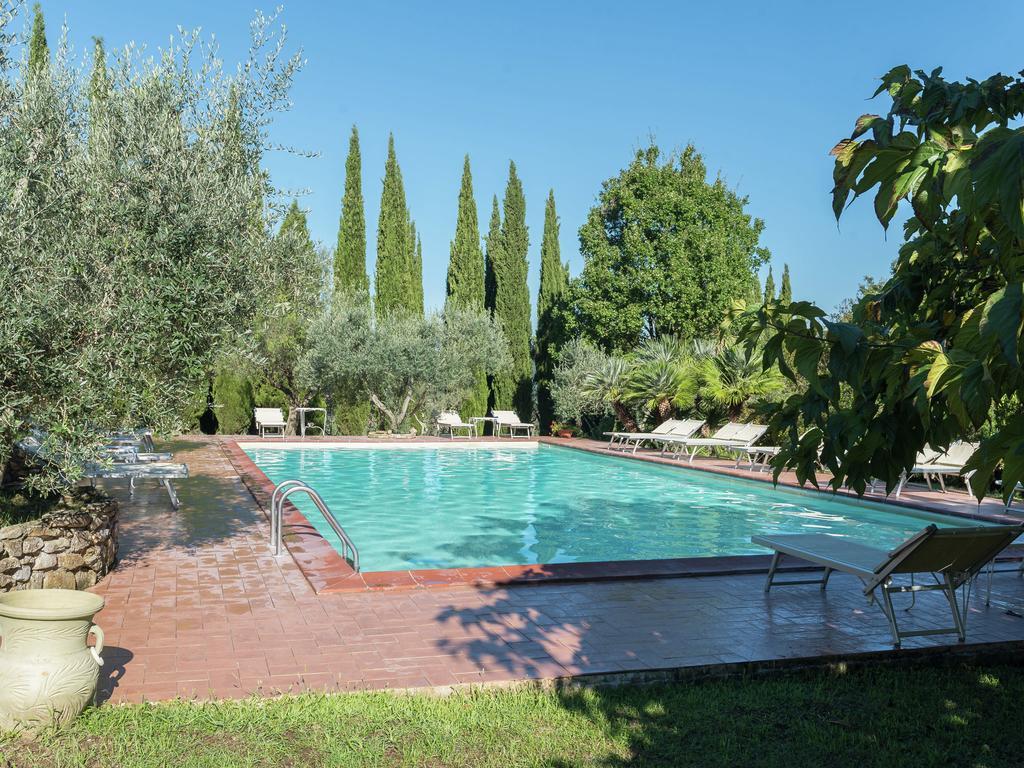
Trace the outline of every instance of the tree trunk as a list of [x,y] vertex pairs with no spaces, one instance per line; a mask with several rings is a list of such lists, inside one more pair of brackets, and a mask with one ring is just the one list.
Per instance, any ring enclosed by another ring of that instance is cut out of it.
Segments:
[[375,393],[371,392],[369,394],[371,402],[381,411],[389,421],[391,425],[391,431],[393,432],[397,431],[397,427],[400,422],[396,419],[396,415],[383,403]]
[[617,418],[626,431],[636,432],[638,428],[636,422],[631,413],[620,400],[614,400],[612,403],[613,410]]
[[656,410],[659,425],[670,418],[672,411],[672,406],[671,401],[667,399],[659,400]]

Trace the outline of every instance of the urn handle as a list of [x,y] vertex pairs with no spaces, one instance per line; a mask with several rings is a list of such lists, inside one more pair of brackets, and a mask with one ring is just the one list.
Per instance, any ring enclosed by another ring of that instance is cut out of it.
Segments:
[[92,624],[87,634],[95,636],[95,645],[89,649],[94,659],[99,666],[103,666],[103,660],[101,656],[104,646],[104,633],[100,626],[96,624]]

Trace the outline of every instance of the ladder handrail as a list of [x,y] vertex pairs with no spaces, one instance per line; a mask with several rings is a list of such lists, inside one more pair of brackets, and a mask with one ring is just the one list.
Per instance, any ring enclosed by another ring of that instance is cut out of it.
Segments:
[[342,556],[346,557],[350,551],[354,571],[359,572],[360,568],[358,550],[344,528],[340,525],[319,494],[305,482],[293,479],[284,481],[276,487],[272,499],[271,519],[272,539],[272,546],[274,555],[279,555],[281,551],[283,542],[282,519],[284,503],[291,494],[298,492],[304,492],[308,495],[337,535],[343,544]]
[[[277,485],[274,489],[271,499],[271,540],[275,545],[281,538],[279,529],[280,529],[281,516],[277,511],[278,497],[283,491],[286,488],[294,485],[299,486],[306,485],[306,482],[296,479],[286,479]],[[279,547],[276,547],[274,554],[279,554]]]

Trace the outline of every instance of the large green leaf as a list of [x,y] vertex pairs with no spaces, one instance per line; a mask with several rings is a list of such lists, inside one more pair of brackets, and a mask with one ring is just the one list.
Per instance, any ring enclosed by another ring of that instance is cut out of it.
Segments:
[[1019,368],[1018,349],[1024,317],[1024,285],[1019,282],[1009,284],[993,294],[986,303],[981,316],[979,329],[982,338],[994,338],[998,343],[1006,359]]

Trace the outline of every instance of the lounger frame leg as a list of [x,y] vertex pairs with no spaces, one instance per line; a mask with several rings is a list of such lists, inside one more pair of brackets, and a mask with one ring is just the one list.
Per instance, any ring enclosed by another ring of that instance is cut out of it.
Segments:
[[782,557],[782,552],[776,551],[772,558],[763,592],[768,593],[773,583],[774,575]]
[[945,589],[942,590],[948,601],[953,615],[954,623],[957,633],[960,642],[965,642],[965,628],[964,619],[961,613],[957,600],[956,589],[950,575],[946,572],[943,576]]
[[901,648],[901,635],[898,626],[888,586],[884,583],[881,587],[882,597],[882,608],[888,620],[893,638],[895,648]]
[[180,506],[180,501],[173,486],[172,481],[168,479],[161,480],[167,491],[171,504],[174,509],[178,509]]
[[818,584],[820,591],[825,592],[830,576],[834,569],[825,566],[823,573],[820,579],[798,579],[783,581],[776,581],[775,578],[778,567],[782,560],[783,552],[775,551],[770,565],[764,589],[765,594],[769,592],[772,586],[810,585]]

